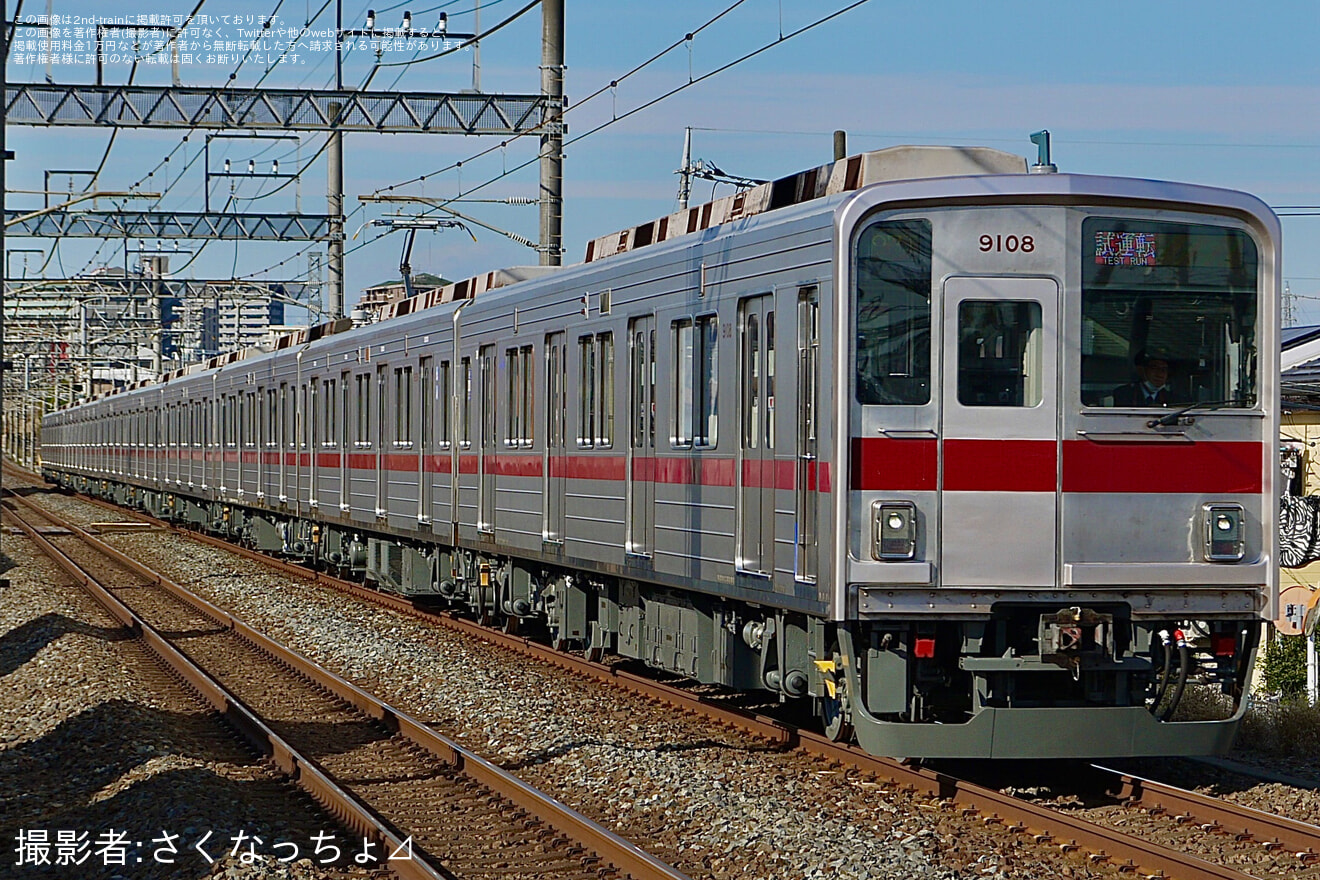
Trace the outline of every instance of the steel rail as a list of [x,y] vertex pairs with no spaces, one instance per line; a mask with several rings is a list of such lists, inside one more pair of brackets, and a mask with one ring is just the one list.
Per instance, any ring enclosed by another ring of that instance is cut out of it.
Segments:
[[[368,808],[321,771],[315,763],[298,752],[268,726],[237,697],[178,650],[165,638],[47,538],[18,512],[16,505],[7,503],[7,508],[15,523],[42,552],[55,562],[131,633],[138,638],[169,668],[240,732],[245,739],[274,762],[277,767],[341,823],[392,854],[398,852],[405,842],[383,824]],[[397,859],[385,862],[390,871],[402,880],[454,880],[453,875],[439,872],[422,861]],[[10,500],[26,507],[35,507],[19,496],[10,494]],[[38,515],[46,516],[45,512],[37,508]]]
[[1083,850],[1093,862],[1113,862],[1122,870],[1136,871],[1147,877],[1174,880],[1257,880],[1252,875],[1043,806],[932,769],[872,755],[855,746],[836,743],[820,735],[793,727],[775,719],[719,705],[698,695],[603,664],[557,650],[524,637],[492,629],[450,613],[425,610],[403,597],[386,593],[149,516],[91,496],[78,495],[95,504],[169,529],[174,533],[259,562],[267,567],[344,592],[369,602],[479,638],[555,666],[646,696],[805,754],[887,780],[899,786],[963,806],[964,812],[1031,838],[1036,844],[1057,846],[1065,852]]
[[1268,813],[1228,801],[1098,765],[1092,765],[1095,769],[1106,775],[1114,782],[1119,796],[1127,803],[1170,814],[1179,821],[1196,823],[1204,830],[1221,831],[1245,840],[1254,840],[1269,849],[1286,848],[1304,862],[1320,861],[1320,827],[1289,818]]
[[[123,567],[161,587],[213,621],[230,630],[377,721],[447,763],[488,790],[529,811],[546,824],[585,847],[636,880],[690,880],[683,873],[550,796],[534,788],[490,762],[435,731],[418,720],[253,629],[244,622],[135,559],[101,541],[87,531],[20,496],[10,494],[13,501],[35,511]],[[73,562],[34,530],[31,535],[76,567]],[[88,573],[69,573],[82,582],[92,580]],[[286,743],[281,749],[292,752]]]

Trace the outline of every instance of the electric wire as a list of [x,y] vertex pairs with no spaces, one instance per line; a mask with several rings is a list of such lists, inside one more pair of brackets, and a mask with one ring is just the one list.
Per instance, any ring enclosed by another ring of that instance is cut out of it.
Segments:
[[[870,1],[868,0],[855,0],[855,2],[771,41],[743,55],[667,91],[570,139],[565,140],[561,146],[567,147],[653,106],[685,90],[784,43],[799,35],[822,25]],[[537,156],[502,172],[475,186],[461,192],[453,198],[423,213],[430,213],[458,199],[464,198],[540,160]],[[463,163],[457,163],[449,168],[459,167]]]
[[679,40],[670,44],[623,74],[612,79],[609,84],[601,87],[574,104],[571,108],[562,110],[555,116],[544,121],[538,126],[526,132],[516,134],[491,147],[444,167],[374,191],[374,196],[414,183],[423,182],[428,178],[462,166],[506,147],[508,143],[530,135],[539,137],[546,125],[559,124],[569,112],[575,112],[599,96],[616,88],[618,84],[633,76],[686,43],[704,30],[711,26],[743,4],[747,0],[737,0]]
[[[394,91],[404,76],[412,68],[404,66],[387,87],[386,91]],[[448,0],[450,1],[418,12],[417,15],[421,15],[455,5],[461,0]],[[506,0],[492,0],[475,8],[477,11],[498,5]],[[413,61],[417,60],[422,48],[414,52]],[[483,34],[472,42],[477,43]],[[399,6],[411,1],[405,0]]]
[[[167,185],[162,191],[160,196],[155,200],[149,208],[149,210],[153,210],[161,204],[166,195],[183,179],[183,175],[196,161],[199,158],[205,154],[204,144],[193,157],[193,158],[186,163],[184,168],[172,184]],[[84,267],[80,270],[79,275],[85,274],[96,262],[110,239],[103,239],[101,243],[93,254],[91,258]],[[238,74],[251,56],[256,47],[256,41],[254,41],[254,45],[240,61],[228,77],[228,81],[232,82],[236,79]],[[193,263],[199,257],[211,240],[203,240],[189,261],[184,266],[173,271],[177,272],[180,271]],[[115,129],[112,133],[110,140],[97,171],[97,176],[103,168],[108,157],[119,129]],[[207,0],[198,0],[196,5],[185,21],[180,30],[187,27],[188,25],[199,12]],[[266,21],[265,27],[269,27],[269,22],[273,20],[286,0],[277,0],[276,6]],[[198,130],[198,125],[191,125],[181,139],[180,145],[187,142],[191,134]],[[326,2],[318,12],[316,16],[304,26],[304,32],[311,22],[328,8],[330,0],[326,0]],[[133,78],[133,74],[136,70],[137,66],[137,60],[135,59],[133,68],[130,72],[129,81],[130,85]],[[232,194],[226,204],[226,208],[233,202]],[[174,151],[170,151],[172,156]],[[93,182],[96,180],[94,175]],[[54,253],[54,247],[51,252]],[[280,61],[284,56],[282,55]]]

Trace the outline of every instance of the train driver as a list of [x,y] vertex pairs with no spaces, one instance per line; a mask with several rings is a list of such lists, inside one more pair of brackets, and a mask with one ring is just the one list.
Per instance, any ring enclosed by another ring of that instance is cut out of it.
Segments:
[[1170,385],[1170,361],[1163,353],[1150,353],[1140,350],[1134,360],[1140,380],[1116,387],[1113,392],[1113,405],[1119,407],[1164,407],[1181,402]]

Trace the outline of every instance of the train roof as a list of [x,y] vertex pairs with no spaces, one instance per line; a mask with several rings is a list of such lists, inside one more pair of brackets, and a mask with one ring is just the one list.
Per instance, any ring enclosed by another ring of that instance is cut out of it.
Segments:
[[[898,146],[859,154],[771,181],[628,229],[593,239],[588,244],[583,265],[771,211],[854,190],[879,182],[973,175],[1026,173],[1026,160],[1019,155],[980,146]],[[484,293],[573,267],[526,266],[498,269],[455,282],[390,306],[384,320],[414,314],[429,308],[474,297]],[[95,396],[92,401],[207,371],[280,350],[296,347],[352,329],[352,321],[344,318],[284,335],[271,346],[260,346],[234,351],[164,374],[160,380],[144,380]]]
[[1026,160],[1020,156],[991,148],[951,146],[897,146],[853,156],[752,187],[702,205],[689,208],[647,223],[594,239],[588,243],[585,258],[587,263],[692,233],[735,220],[884,182],[973,175],[1022,174],[1027,172]]

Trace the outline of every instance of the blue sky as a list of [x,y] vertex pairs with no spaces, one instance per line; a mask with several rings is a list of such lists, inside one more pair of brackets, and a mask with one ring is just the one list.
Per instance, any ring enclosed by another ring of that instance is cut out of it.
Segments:
[[[1251,191],[1273,206],[1320,204],[1320,4],[1282,0],[1259,7],[1227,2],[990,3],[955,0],[919,4],[874,0],[569,147],[565,164],[565,261],[581,260],[587,239],[673,211],[684,126],[694,126],[694,154],[744,176],[771,178],[829,161],[832,129],[848,130],[850,153],[906,143],[982,144],[1034,157],[1028,133],[1048,127],[1060,170],[1182,180]],[[608,3],[567,0],[567,92],[575,108],[568,117],[570,138],[845,5],[846,1],[747,0],[697,37],[589,102],[585,98],[709,19],[732,2]],[[450,166],[492,145],[490,138],[349,135],[345,150],[348,232],[385,211],[378,206],[359,207],[358,196]],[[179,176],[202,137],[180,147],[180,132],[121,132],[100,183],[102,189],[125,189],[174,151],[169,168],[141,187],[158,192],[169,174],[168,208],[201,209],[201,161]],[[40,189],[43,169],[95,168],[109,138],[103,130],[10,127],[10,189]],[[418,234],[412,267],[457,279],[498,266],[537,262],[532,251],[478,228],[477,245],[457,231]],[[482,45],[483,91],[528,92],[539,88],[540,16],[534,9]],[[213,278],[270,269],[270,277],[293,278],[306,272],[305,245],[214,242],[184,272]],[[1302,322],[1320,323],[1320,217],[1285,217],[1285,273]],[[447,197],[533,158],[536,144],[526,139],[397,191]],[[349,301],[367,284],[397,276],[402,236],[380,238],[368,227],[352,242],[347,267]],[[57,15],[187,14],[195,0],[54,0]],[[404,68],[401,89],[451,91],[471,85],[469,53]],[[343,0],[345,27],[361,27],[368,6],[378,9],[378,26],[397,26],[405,8],[413,10],[415,27],[434,25],[437,0]],[[283,172],[313,158],[325,137],[311,134],[300,145],[227,142],[235,168],[280,155]],[[265,79],[267,85],[328,85],[334,74],[329,53],[302,49],[297,62],[278,65]],[[90,263],[124,263],[117,244],[96,252],[96,244],[71,239],[62,244],[47,274],[75,273]],[[537,237],[536,207],[470,204],[463,211],[533,239]],[[473,197],[534,196],[535,163],[525,170],[497,180]],[[307,212],[324,210],[325,167],[320,158],[308,164],[298,199]],[[205,0],[202,15],[268,15],[280,0]],[[184,83],[221,84],[237,64],[185,64]],[[324,0],[284,0],[277,16],[284,26],[300,27]],[[523,0],[486,1],[481,23],[487,29],[524,6]],[[345,63],[345,81],[357,86],[370,72],[371,52],[352,52]],[[452,31],[472,30],[472,0],[444,4]],[[292,187],[251,206],[289,211],[297,206]],[[45,67],[29,62],[8,66],[14,81],[40,81]],[[91,67],[56,66],[56,80],[91,82]],[[234,81],[251,86],[265,73],[265,64],[248,62]],[[135,82],[166,83],[169,68],[143,66]],[[40,196],[10,194],[9,207],[38,206]],[[35,271],[42,258],[14,256],[10,266]],[[244,181],[235,194],[244,198],[260,194],[258,182]],[[372,88],[390,85],[398,69],[376,73]],[[43,0],[27,0],[22,17],[46,12]],[[106,81],[125,82],[127,66],[110,67]],[[333,27],[334,2],[312,28]],[[698,182],[692,199],[707,200],[712,184]],[[49,241],[15,240],[9,247],[49,246]],[[412,52],[389,52],[383,61],[407,60]],[[213,171],[225,152],[213,145]]]

